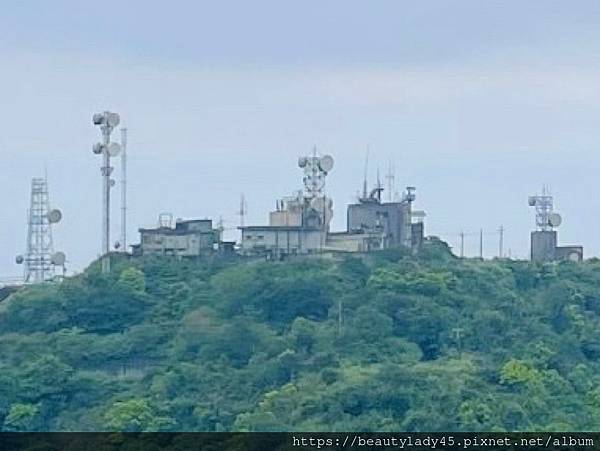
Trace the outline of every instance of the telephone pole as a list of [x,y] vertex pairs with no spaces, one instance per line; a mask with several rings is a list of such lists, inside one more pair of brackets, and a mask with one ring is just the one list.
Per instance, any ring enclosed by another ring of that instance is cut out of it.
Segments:
[[483,259],[483,229],[480,229],[480,237],[479,256],[482,261]]

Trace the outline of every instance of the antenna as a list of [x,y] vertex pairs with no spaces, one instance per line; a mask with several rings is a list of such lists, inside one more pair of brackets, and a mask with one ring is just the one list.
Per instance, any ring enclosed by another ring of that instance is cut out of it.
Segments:
[[386,178],[388,182],[388,198],[390,203],[394,201],[395,183],[395,165],[394,167],[391,157],[389,160],[388,175],[387,173]]
[[483,259],[483,229],[480,229],[480,234],[479,251],[479,256],[482,261]]
[[368,192],[368,180],[367,182],[368,174],[368,165],[369,161],[370,145],[367,145],[367,148],[365,162],[364,170],[363,187],[363,199],[367,199],[368,195],[367,190]]
[[120,145],[110,141],[110,136],[115,127],[120,123],[120,116],[116,113],[105,111],[101,113],[94,114],[92,120],[94,125],[99,125],[102,133],[102,142],[98,143],[93,146],[93,153],[102,155],[103,159],[101,170],[103,181],[102,222],[102,273],[106,274],[110,273],[110,243],[110,190],[116,183],[110,178],[114,169],[110,164],[110,158],[118,155],[120,151]]
[[224,221],[223,216],[219,216],[219,220],[217,224],[217,228],[219,236],[219,242],[222,242],[223,240],[223,233],[225,229],[224,225]]
[[240,201],[240,205],[239,209],[238,214],[240,217],[240,227],[244,227],[245,225],[245,217],[247,213],[247,205],[244,194],[241,194]]
[[123,252],[127,253],[127,128],[120,128],[121,136],[121,146],[122,150],[121,157],[121,243]]
[[24,264],[24,273],[25,283],[40,283],[50,281],[54,278],[56,266],[62,266],[64,275],[64,264],[66,260],[65,254],[61,252],[54,252],[52,232],[52,225],[60,222],[62,218],[62,212],[57,209],[50,209],[47,173],[44,178],[33,178],[31,184],[31,191],[30,208],[28,212],[28,225],[27,250],[25,255],[17,255],[16,264]]
[[319,157],[317,156],[316,147],[313,150],[313,155],[309,157],[300,157],[298,163],[299,167],[303,169],[304,173],[303,182],[304,182],[306,197],[313,198],[322,196],[325,185],[326,177],[333,168],[334,166],[334,160],[332,156],[326,155]]
[[542,187],[542,195],[529,196],[528,205],[535,208],[536,214],[536,225],[539,231],[547,231],[559,226],[562,221],[562,219],[559,214],[553,212],[553,198],[549,193],[545,185]]
[[504,234],[504,230],[505,232],[504,226],[501,225],[499,229],[499,258],[503,259]]

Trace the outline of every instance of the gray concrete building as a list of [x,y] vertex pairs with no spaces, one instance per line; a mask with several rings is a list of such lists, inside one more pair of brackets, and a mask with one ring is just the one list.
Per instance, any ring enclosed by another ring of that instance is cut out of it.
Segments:
[[562,219],[560,215],[553,210],[553,197],[546,193],[545,188],[541,196],[529,196],[529,206],[534,207],[536,211],[536,222],[537,230],[531,233],[531,261],[536,262],[569,261],[579,262],[583,261],[583,246],[558,246],[558,240],[556,228],[562,224]]
[[381,194],[384,189],[378,186],[368,196],[364,194],[357,203],[349,205],[347,212],[347,232],[354,235],[367,234],[379,238],[379,247],[383,249],[401,247],[412,248],[421,244],[423,240],[424,228],[422,221],[413,222],[416,218],[421,218],[423,214],[413,215],[412,204],[415,198],[413,186],[408,188],[401,201],[391,202],[381,202]]
[[140,243],[132,246],[133,255],[168,255],[180,257],[195,257],[209,254],[219,249],[220,239],[220,230],[213,228],[212,220],[207,219],[182,220],[178,219],[173,227],[170,221],[161,220],[157,228],[140,228]]

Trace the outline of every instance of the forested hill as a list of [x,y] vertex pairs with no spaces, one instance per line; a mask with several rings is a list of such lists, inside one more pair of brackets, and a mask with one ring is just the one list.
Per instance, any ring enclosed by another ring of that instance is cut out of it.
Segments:
[[28,287],[0,304],[0,424],[3,430],[184,430],[188,431],[345,430],[472,430],[600,430],[600,261],[538,265],[522,262],[460,260],[452,256],[442,242],[428,242],[417,257],[397,251],[334,259],[311,259],[281,262],[199,262],[152,259],[115,261],[111,277],[100,276],[97,265],[59,285]]

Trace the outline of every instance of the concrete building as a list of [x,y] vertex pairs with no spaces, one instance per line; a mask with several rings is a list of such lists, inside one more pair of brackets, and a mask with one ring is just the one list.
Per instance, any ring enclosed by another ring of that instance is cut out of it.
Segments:
[[212,220],[208,219],[184,220],[177,220],[174,227],[171,225],[172,216],[169,220],[168,215],[162,215],[157,228],[140,228],[140,243],[132,246],[133,255],[168,255],[180,257],[195,257],[209,254],[219,249],[220,237],[220,230],[213,228]]
[[552,196],[548,195],[544,189],[541,196],[529,196],[529,206],[536,208],[536,222],[537,230],[531,233],[531,261],[536,262],[568,261],[583,262],[583,246],[557,246],[558,240],[556,228],[562,224],[562,219],[560,215],[553,211],[553,200]]
[[271,258],[279,259],[287,255],[293,255],[315,253],[322,251],[325,247],[333,212],[333,202],[324,194],[325,178],[333,166],[333,159],[329,156],[317,157],[316,152],[313,156],[300,158],[298,164],[304,171],[304,181],[305,189],[290,197],[277,201],[275,211],[270,212],[268,225],[260,226],[244,226],[240,227],[242,235],[240,251],[243,255],[261,255]]
[[[379,185],[367,196],[364,192],[358,203],[349,205],[347,212],[347,226],[348,234],[357,235],[369,235],[378,240],[380,249],[395,248],[402,246],[412,248],[419,246],[423,240],[424,228],[421,218],[425,215],[420,211],[418,215],[413,214],[412,205],[415,199],[414,188],[409,186],[401,201],[393,202],[381,202],[381,194],[383,190]],[[417,218],[419,222],[412,222]]]
[[272,258],[281,258],[286,255],[293,255],[323,252],[363,252],[400,247],[417,248],[423,241],[424,227],[421,219],[425,213],[412,211],[412,204],[415,199],[414,188],[408,187],[401,201],[384,203],[380,201],[382,189],[379,184],[368,196],[365,189],[363,195],[356,204],[349,205],[347,211],[347,230],[343,232],[330,232],[330,223],[333,216],[333,203],[323,192],[325,177],[332,166],[332,160],[322,165],[322,160],[330,157],[319,158],[315,156],[301,158],[298,165],[305,170],[304,182],[305,190],[299,192],[294,196],[277,201],[276,210],[269,213],[269,225],[240,227],[242,234],[241,253],[245,255],[265,255]]
[[240,227],[242,237],[240,250],[243,255],[263,255],[274,258],[280,258],[286,255],[294,255],[312,253],[322,251],[325,245],[332,215],[332,201],[325,196],[310,198],[300,193],[295,197],[286,198],[277,202],[277,209],[269,213],[269,224],[264,226],[250,226]]

